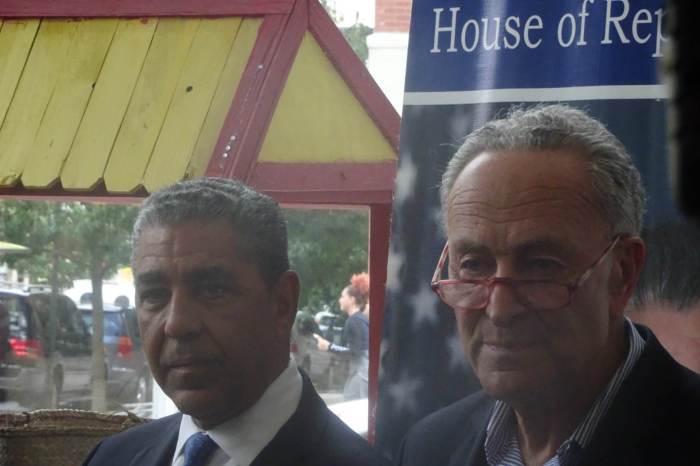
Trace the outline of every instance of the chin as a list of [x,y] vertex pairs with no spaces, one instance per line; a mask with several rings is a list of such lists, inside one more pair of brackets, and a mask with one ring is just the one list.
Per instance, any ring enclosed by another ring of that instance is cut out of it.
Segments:
[[485,375],[477,374],[483,388],[485,392],[494,398],[508,403],[514,400],[528,399],[533,397],[537,397],[537,394],[543,393],[544,387],[542,382],[545,378],[539,378],[534,374],[521,371],[504,371],[500,372],[491,372]]

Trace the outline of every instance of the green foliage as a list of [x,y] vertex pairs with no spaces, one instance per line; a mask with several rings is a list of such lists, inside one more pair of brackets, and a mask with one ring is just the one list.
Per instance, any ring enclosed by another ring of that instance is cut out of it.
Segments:
[[345,38],[359,58],[360,58],[365,65],[368,58],[367,36],[372,34],[373,30],[369,27],[361,23],[357,23],[352,26],[346,28],[342,28],[341,30]]
[[[366,63],[368,56],[368,50],[366,38],[369,35],[374,31],[371,28],[361,23],[356,22],[352,26],[340,29],[346,40],[363,63]],[[338,17],[338,14],[333,7],[329,4],[327,0],[321,0],[321,3],[335,23],[337,24],[341,18]]]
[[299,273],[301,280],[301,294],[299,308],[312,314],[322,310],[327,306],[339,313],[337,301],[343,288],[347,285],[352,274],[368,270],[368,213],[364,210],[309,210],[287,209],[284,213],[288,220],[289,236],[289,254],[292,267]]
[[[6,255],[1,259],[12,267],[30,275],[34,283],[49,283],[53,271],[60,287],[69,287],[73,279],[90,276],[92,272],[99,272],[102,277],[115,272],[117,268],[128,264],[130,247],[129,236],[137,208],[128,206],[74,203],[53,203],[37,201],[19,201],[5,200],[0,202],[0,238],[29,247],[32,253],[25,255]],[[55,263],[56,271],[51,267]]]

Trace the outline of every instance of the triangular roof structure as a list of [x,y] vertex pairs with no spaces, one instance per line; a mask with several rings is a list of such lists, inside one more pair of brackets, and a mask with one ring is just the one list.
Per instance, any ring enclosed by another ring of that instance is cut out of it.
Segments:
[[142,196],[177,180],[206,176],[238,178],[286,203],[320,203],[367,204],[391,202],[400,119],[317,0],[264,0],[152,1],[120,0],[95,2],[83,0],[69,2],[5,0],[0,6],[0,165],[0,195]]
[[400,118],[317,0],[31,0],[2,0],[0,10],[0,197],[80,199],[111,202],[135,200],[174,181],[207,175],[239,179],[285,204],[370,206],[370,264],[372,313],[370,331],[370,427],[373,421],[389,235],[389,222],[398,148]]

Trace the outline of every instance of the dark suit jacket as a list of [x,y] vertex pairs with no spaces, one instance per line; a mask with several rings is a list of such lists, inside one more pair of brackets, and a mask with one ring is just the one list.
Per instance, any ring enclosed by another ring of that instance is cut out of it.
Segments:
[[[578,466],[700,465],[700,376],[677,364],[658,342],[652,333],[644,327],[636,326],[646,341],[645,349],[620,389],[608,412],[601,420]],[[487,426],[495,400],[481,391],[430,415],[415,425],[406,436],[397,457],[396,464],[408,466],[444,465],[457,466],[486,466],[484,444]]]
[[[328,409],[316,392],[308,379],[304,374],[301,400],[296,411],[254,461],[251,466],[342,466],[377,465],[384,464],[367,443],[358,435],[352,431]],[[170,466],[176,445],[182,414],[176,414],[132,428],[104,440],[95,447],[83,464],[93,466]]]

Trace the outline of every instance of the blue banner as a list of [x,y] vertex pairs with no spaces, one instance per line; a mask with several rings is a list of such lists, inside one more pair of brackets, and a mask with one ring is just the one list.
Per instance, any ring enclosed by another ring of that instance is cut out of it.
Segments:
[[666,37],[663,32],[664,12],[658,0],[597,0],[557,1],[539,0],[517,1],[510,0],[448,1],[416,1],[413,11],[409,48],[409,60],[406,79],[406,92],[427,92],[495,89],[617,85],[645,85],[658,83],[655,63],[662,55]]
[[414,0],[410,35],[407,74],[389,260],[376,435],[377,446],[390,456],[394,453],[407,429],[420,418],[480,388],[466,361],[456,332],[452,312],[441,304],[428,285],[445,239],[442,229],[438,190],[444,167],[467,134],[516,105],[533,105],[543,102],[561,102],[581,108],[604,123],[625,144],[642,174],[649,197],[647,225],[678,217],[669,187],[666,154],[665,87],[660,83],[659,74],[666,38],[663,29],[666,18],[662,0]]

